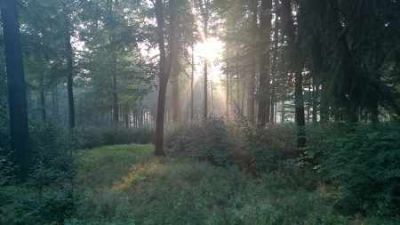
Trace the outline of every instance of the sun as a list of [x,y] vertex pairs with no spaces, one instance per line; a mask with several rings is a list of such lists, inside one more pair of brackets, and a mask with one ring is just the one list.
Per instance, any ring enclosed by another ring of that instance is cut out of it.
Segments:
[[224,45],[222,41],[216,38],[210,38],[198,43],[195,46],[195,54],[196,54],[201,57],[201,58],[206,59],[210,62],[212,62],[216,60],[222,56]]

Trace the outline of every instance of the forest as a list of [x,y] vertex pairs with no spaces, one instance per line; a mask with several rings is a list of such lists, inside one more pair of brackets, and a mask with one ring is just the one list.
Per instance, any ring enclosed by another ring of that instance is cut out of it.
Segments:
[[0,225],[11,225],[400,225],[400,0],[0,0]]

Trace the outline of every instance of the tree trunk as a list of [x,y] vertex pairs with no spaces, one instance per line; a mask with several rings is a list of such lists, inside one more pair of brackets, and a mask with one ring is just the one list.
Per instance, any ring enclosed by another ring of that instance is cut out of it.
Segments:
[[70,16],[68,11],[64,5],[64,7],[65,33],[64,35],[65,39],[66,60],[67,62],[67,85],[68,107],[68,120],[69,128],[72,129],[75,127],[75,107],[74,103],[73,84],[74,69],[73,66],[73,51],[71,41],[71,31],[72,27],[70,21]]
[[289,52],[289,67],[288,71],[294,73],[295,77],[295,119],[297,127],[297,147],[301,148],[305,147],[306,142],[305,131],[305,119],[304,110],[303,87],[303,81],[301,56],[299,45],[296,41],[296,37],[294,21],[292,17],[292,13],[291,0],[282,0],[282,15],[284,22],[285,32],[287,36],[287,40]]
[[118,96],[117,79],[116,56],[115,51],[113,48],[111,55],[112,55],[111,64],[112,85],[112,101],[113,121],[113,125],[116,127],[118,127],[119,123],[119,103]]
[[[191,100],[190,105],[190,121],[193,122],[194,120],[194,79],[195,67],[194,42],[194,33],[192,33],[192,41],[191,46],[192,50],[191,61],[191,73],[190,90],[190,96]],[[194,23],[192,25],[194,28]],[[192,29],[194,29],[193,27]]]
[[203,119],[206,121],[208,117],[208,61],[206,58],[204,61],[204,66],[203,70],[204,74],[204,98]]
[[261,0],[260,23],[260,45],[259,43],[260,51],[260,58],[259,62],[260,68],[259,88],[258,105],[258,126],[263,127],[269,122],[270,116],[270,53],[271,26],[272,16],[272,0]]
[[[247,114],[249,122],[252,126],[255,125],[255,81],[257,71],[256,66],[257,68],[257,41],[256,41],[251,44],[250,48],[252,49],[253,53],[251,57],[251,69],[248,84]],[[253,37],[257,37],[258,35],[258,14],[257,10],[258,6],[258,1],[250,1],[250,5],[249,6],[252,14],[251,19],[251,30],[250,35],[253,35]]]
[[45,122],[47,118],[46,107],[46,101],[45,92],[43,87],[41,87],[40,94],[40,103],[41,119],[44,123]]
[[157,26],[158,42],[160,54],[160,58],[159,67],[160,71],[159,76],[160,81],[159,90],[157,112],[156,124],[155,141],[155,156],[165,156],[164,145],[164,130],[165,110],[166,94],[168,81],[171,71],[172,63],[177,55],[177,42],[176,27],[177,11],[176,0],[170,0],[169,4],[170,24],[168,31],[168,46],[169,50],[168,59],[168,63],[167,63],[165,43],[165,35],[164,30],[165,26],[164,9],[164,5],[162,0],[156,0],[155,5],[155,9]]
[[11,146],[15,151],[13,153],[13,157],[18,168],[17,173],[18,178],[23,181],[28,176],[32,161],[31,156],[31,149],[29,141],[28,120],[27,111],[26,90],[23,65],[22,51],[20,41],[20,37],[18,20],[16,2],[15,0],[5,0],[0,4],[1,10],[1,14],[3,25],[3,29],[5,49],[6,70],[7,74],[8,96],[9,107]]

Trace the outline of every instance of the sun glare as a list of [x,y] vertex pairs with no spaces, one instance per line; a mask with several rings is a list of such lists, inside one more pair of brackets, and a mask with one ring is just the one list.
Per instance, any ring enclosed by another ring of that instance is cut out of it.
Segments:
[[222,54],[222,53],[224,46],[222,41],[216,38],[210,38],[202,42],[198,42],[195,46],[195,54],[199,55],[201,57],[206,59],[211,62],[214,61],[219,58]]

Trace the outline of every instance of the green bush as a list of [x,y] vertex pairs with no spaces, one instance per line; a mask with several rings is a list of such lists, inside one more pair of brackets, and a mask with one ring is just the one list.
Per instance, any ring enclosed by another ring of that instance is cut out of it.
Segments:
[[349,213],[354,213],[358,212],[379,214],[396,213],[400,212],[400,126],[397,124],[384,124],[376,126],[366,125],[355,127],[350,126],[341,128],[339,132],[334,131],[332,134],[327,136],[315,146],[311,146],[312,155],[316,156],[320,164],[317,167],[325,179],[331,182],[337,182],[340,188],[341,194],[337,206],[341,211]]
[[130,144],[134,143],[139,144],[147,144],[152,142],[153,131],[148,128],[83,128],[75,131],[75,135],[78,140],[80,148],[92,148],[107,145]]
[[234,147],[232,138],[227,127],[223,121],[218,119],[209,119],[207,122],[180,128],[168,135],[167,140],[167,146],[170,153],[174,155],[182,155],[209,161],[215,165],[224,166],[231,165],[233,162],[233,153],[232,151]]
[[[33,165],[31,174],[27,182],[23,183],[17,183],[11,178],[6,179],[0,171],[0,181],[8,180],[0,184],[0,224],[16,225],[23,224],[59,224],[72,214],[74,205],[72,199],[72,180],[74,176],[74,169],[71,151],[73,147],[70,135],[62,129],[50,124],[40,123],[38,124],[31,124],[30,130],[30,134],[33,153]],[[0,161],[0,166],[13,169],[10,160],[4,160],[5,164]]]
[[287,159],[295,158],[297,153],[295,143],[296,138],[295,127],[291,125],[274,125],[263,129],[246,128],[245,131],[246,135],[245,137],[246,141],[245,145],[249,148],[255,160],[257,169],[260,172],[267,172],[276,171],[280,169],[283,169],[288,162]]

